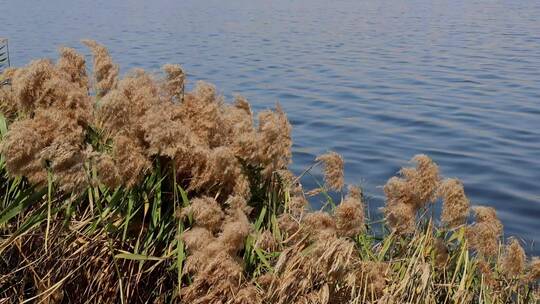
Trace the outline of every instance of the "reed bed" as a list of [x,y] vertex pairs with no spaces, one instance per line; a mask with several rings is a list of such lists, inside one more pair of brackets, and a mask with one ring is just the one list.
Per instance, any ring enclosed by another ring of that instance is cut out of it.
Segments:
[[[0,303],[422,303],[539,303],[540,259],[526,256],[519,239],[503,240],[503,228],[493,208],[471,205],[458,178],[444,178],[437,165],[427,155],[418,155],[384,186],[386,201],[381,222],[366,217],[366,201],[361,187],[344,184],[344,159],[333,151],[315,158],[313,165],[297,177],[287,168],[291,161],[291,125],[279,105],[254,117],[247,99],[239,96],[228,104],[209,83],[198,82],[192,91],[185,91],[185,73],[179,65],[164,65],[162,76],[135,69],[120,79],[118,68],[105,47],[92,40],[83,41],[93,54],[93,73],[88,73],[84,56],[69,48],[61,48],[58,62],[40,58],[23,67],[5,70],[0,79],[11,78],[11,85],[0,88],[0,180]],[[302,179],[314,166],[321,166],[325,176],[318,189],[303,189]],[[326,201],[322,210],[312,210],[306,197],[318,192]],[[438,204],[442,207],[441,219],[434,216]]]

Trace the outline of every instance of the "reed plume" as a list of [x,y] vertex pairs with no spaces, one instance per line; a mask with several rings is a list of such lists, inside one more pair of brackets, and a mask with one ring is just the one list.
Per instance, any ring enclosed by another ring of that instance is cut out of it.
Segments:
[[[5,117],[11,119],[9,120],[15,119],[19,108],[17,100],[15,95],[11,86],[7,85],[0,85],[0,111]],[[0,74],[0,82],[7,81],[12,78],[17,70],[18,69],[10,67],[3,70]]]
[[45,91],[45,85],[48,80],[54,77],[55,72],[55,68],[51,61],[46,59],[41,59],[33,61],[24,68],[17,69],[12,78],[12,86],[14,93],[19,105],[19,111],[24,112],[33,112],[40,100],[42,95]]
[[151,167],[151,163],[145,155],[144,151],[136,141],[130,137],[125,135],[119,134],[113,138],[113,148],[112,153],[116,166],[116,172],[122,179],[122,184],[129,188],[131,188],[136,185],[150,168]]
[[501,264],[501,268],[504,274],[509,278],[514,277],[521,275],[524,271],[526,266],[526,255],[524,250],[521,246],[518,240],[514,238],[510,240],[509,244],[505,248],[505,252],[502,258]]
[[537,257],[533,257],[529,265],[528,266],[528,279],[533,282],[536,281],[540,280],[540,258]]
[[426,155],[417,155],[411,160],[416,163],[416,168],[402,168],[400,171],[401,177],[391,177],[384,186],[384,190],[387,200],[384,211],[390,227],[398,233],[403,234],[412,233],[415,229],[415,218],[418,210],[425,207],[428,203],[436,201],[437,192],[440,182],[440,178],[438,166]]
[[95,81],[94,87],[95,87],[97,97],[100,98],[104,96],[112,89],[116,88],[119,71],[118,65],[114,64],[107,49],[102,45],[97,43],[96,41],[86,39],[81,42],[86,45],[91,51],[93,55],[93,74]]
[[216,232],[221,228],[222,222],[225,217],[225,215],[220,206],[213,198],[209,197],[202,197],[194,199],[189,207],[183,210],[183,216],[191,215],[193,219],[197,225],[205,228],[209,231]]
[[277,247],[277,243],[271,231],[265,230],[258,236],[255,245],[258,248],[260,248],[268,252],[270,252],[274,251]]
[[336,225],[336,221],[329,213],[321,211],[317,211],[312,213],[306,214],[302,221],[302,226],[304,230],[306,235],[310,235],[314,239],[327,239],[333,237],[337,234]]
[[421,154],[413,156],[412,162],[416,163],[416,168],[403,168],[400,173],[408,181],[408,185],[414,194],[414,202],[418,208],[424,207],[429,202],[433,203],[437,197],[437,190],[440,182],[440,178],[438,166],[428,156]]
[[361,189],[355,186],[350,186],[348,194],[344,201],[339,204],[336,209],[334,214],[336,219],[336,227],[339,235],[347,237],[354,237],[364,230],[364,207],[361,198],[362,198]]
[[47,183],[49,169],[53,174],[55,179],[63,190],[70,191],[80,190],[86,184],[87,180],[84,165],[86,158],[83,145],[84,139],[84,131],[76,122],[65,118],[62,111],[50,109],[37,111],[33,118],[14,122],[2,143],[2,151],[6,157],[6,166],[11,175],[18,176],[25,176],[34,184],[43,186]]
[[413,194],[407,183],[404,179],[396,177],[391,177],[384,186],[384,191],[387,198],[387,202],[384,211],[387,222],[392,229],[398,233],[406,234],[414,232],[416,223],[415,220],[417,210],[413,200]]
[[85,59],[83,55],[77,53],[75,49],[66,47],[63,47],[59,49],[60,56],[56,64],[59,70],[67,75],[67,79],[68,81],[79,85],[81,88],[88,89],[89,85],[88,81],[88,77],[86,71]]
[[495,209],[483,206],[479,206],[472,209],[474,210],[476,222],[472,225],[468,227],[467,234],[467,238],[471,247],[475,249],[481,254],[488,257],[495,256],[499,248],[499,240],[502,233],[503,226],[497,217]]
[[185,77],[185,74],[183,70],[180,65],[174,64],[167,64],[162,67],[162,69],[166,74],[164,85],[164,90],[167,94],[166,99],[173,100],[180,102],[183,98]]
[[[540,270],[538,258],[533,258],[526,267],[525,252],[517,240],[511,240],[504,250],[499,249],[502,225],[491,207],[476,207],[476,221],[465,229],[447,230],[467,223],[469,203],[459,179],[442,180],[438,167],[427,155],[414,156],[415,167],[405,168],[387,181],[384,190],[387,200],[384,210],[386,221],[380,235],[366,219],[363,193],[359,187],[351,187],[337,207],[329,197],[326,204],[332,211],[311,211],[300,179],[287,168],[291,161],[291,125],[281,107],[261,112],[255,120],[248,100],[238,95],[229,105],[212,85],[200,81],[192,91],[184,92],[185,75],[179,65],[164,65],[162,76],[135,69],[121,78],[106,49],[93,41],[86,42],[94,54],[94,94],[90,94],[83,56],[68,48],[61,49],[58,63],[40,59],[24,67],[6,70],[0,77],[11,77],[13,85],[0,88],[0,111],[8,118],[0,123],[8,131],[1,130],[0,191],[0,235],[5,236],[0,245],[1,298],[11,302],[36,300],[41,301],[108,303],[126,302],[171,303],[338,303],[475,303],[481,300],[496,303],[511,300],[522,303],[534,301]],[[314,190],[319,193],[329,189],[339,191],[345,187],[342,157],[333,151],[316,158],[324,164],[325,186]],[[443,200],[442,223],[420,217],[439,197]]]
[[440,190],[439,190],[443,200],[441,219],[448,227],[455,228],[465,223],[469,215],[469,201],[464,192],[463,184],[457,179],[447,179],[442,182]]
[[263,175],[269,177],[275,172],[287,168],[291,160],[292,154],[291,147],[292,149],[291,126],[286,115],[278,103],[275,111],[266,110],[260,113],[258,117],[258,133],[257,144],[259,148],[258,161],[263,167]]
[[315,160],[323,162],[324,166],[324,175],[326,186],[330,189],[337,191],[339,191],[343,188],[344,184],[344,160],[340,155],[332,151],[317,157],[318,158]]

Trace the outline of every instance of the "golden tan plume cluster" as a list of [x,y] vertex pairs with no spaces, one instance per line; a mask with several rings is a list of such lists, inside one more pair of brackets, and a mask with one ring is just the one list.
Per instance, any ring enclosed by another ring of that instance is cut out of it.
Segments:
[[[179,65],[165,64],[159,76],[137,68],[121,76],[107,49],[93,40],[83,40],[93,55],[93,74],[87,73],[84,56],[69,48],[60,48],[58,61],[36,60],[24,67],[6,69],[0,76],[0,80],[9,78],[12,85],[0,87],[1,126],[1,144],[0,205],[7,209],[0,212],[0,247],[0,283],[9,287],[0,289],[0,299],[36,299],[41,302],[138,303],[260,304],[267,303],[329,304],[368,303],[474,303],[484,299],[520,300],[530,299],[540,275],[540,259],[528,259],[518,239],[510,239],[506,246],[501,245],[503,226],[492,207],[475,206],[473,224],[468,222],[471,207],[462,182],[454,178],[443,178],[436,163],[425,154],[412,157],[413,166],[402,169],[385,183],[385,221],[371,221],[366,215],[366,202],[361,187],[345,185],[343,157],[334,151],[317,157],[315,163],[297,178],[288,168],[292,155],[291,126],[282,108],[260,112],[255,120],[248,100],[239,96],[230,104],[209,83],[198,81],[190,92],[185,90],[186,75]],[[315,165],[322,165],[325,185],[306,193],[300,181]],[[307,199],[310,194],[326,194],[322,209],[314,212]],[[440,222],[430,217],[437,201],[442,202]]]
[[[11,127],[3,146],[9,173],[27,177],[33,184],[45,184],[49,171],[60,188],[68,192],[79,190],[91,182],[89,168],[95,165],[101,182],[112,188],[120,186],[133,187],[149,172],[156,157],[165,157],[174,163],[179,180],[184,181],[189,191],[211,194],[219,193],[221,203],[231,194],[249,198],[249,181],[243,170],[243,165],[259,166],[266,177],[270,179],[273,173],[286,168],[291,158],[291,128],[285,114],[278,105],[277,111],[265,111],[259,114],[259,124],[255,124],[249,104],[244,98],[238,97],[233,105],[226,104],[211,85],[199,81],[193,91],[183,94],[185,75],[179,65],[164,65],[164,78],[157,78],[138,68],[118,80],[118,66],[114,64],[106,48],[94,41],[84,40],[94,55],[94,85],[89,84],[83,56],[68,48],[62,48],[56,65],[48,60],[37,60],[25,67],[5,72],[12,78],[12,89],[2,89],[2,94],[8,97],[4,108],[20,114]],[[90,125],[101,134],[100,143],[85,143],[86,129]],[[89,89],[95,91],[95,96],[89,95]]]
[[332,190],[339,191],[344,187],[344,160],[340,155],[335,152],[331,151],[316,158],[317,161],[321,161],[324,165],[324,175],[327,188]]
[[391,177],[383,188],[387,198],[387,202],[384,211],[389,224],[397,233],[411,233],[415,230],[416,216],[417,211],[424,207],[430,202],[434,202],[440,181],[439,171],[438,167],[430,158],[425,155],[417,155],[412,159],[416,164],[416,168],[404,168],[400,171],[401,177]]

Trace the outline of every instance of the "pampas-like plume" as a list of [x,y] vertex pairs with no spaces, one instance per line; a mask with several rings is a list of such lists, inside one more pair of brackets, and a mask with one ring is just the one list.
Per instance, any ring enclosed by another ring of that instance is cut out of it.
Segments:
[[387,198],[387,202],[384,210],[385,216],[389,226],[397,233],[405,234],[414,232],[415,228],[416,206],[413,199],[413,193],[405,180],[397,177],[391,177],[384,187],[384,191]]
[[46,111],[41,110],[36,112],[34,118],[13,122],[8,132],[2,143],[2,151],[6,157],[6,166],[10,174],[17,176],[26,176],[32,184],[44,185],[47,181],[47,171],[50,169],[64,191],[74,191],[81,188],[87,181],[84,166],[86,155],[82,149],[82,143],[84,139],[83,129],[73,121],[65,118],[63,112],[51,109]]
[[469,201],[464,192],[463,184],[457,179],[447,179],[442,182],[440,190],[439,190],[443,199],[443,203],[441,219],[448,227],[455,228],[465,223],[469,215]]
[[332,236],[336,236],[336,221],[331,215],[326,212],[319,211],[317,212],[309,213],[303,218],[302,225],[306,233],[307,234],[311,235],[315,238],[320,239],[325,239]]
[[400,172],[403,177],[394,177],[390,178],[384,187],[384,191],[387,198],[387,202],[384,211],[390,227],[398,233],[410,233],[414,231],[415,227],[415,219],[417,211],[428,203],[433,202],[436,198],[440,180],[438,166],[428,157],[424,155],[415,155],[412,160],[417,163],[415,168],[403,168]]
[[[15,118],[19,108],[17,100],[11,86],[5,85],[0,85],[0,111],[6,118],[13,119]],[[9,67],[5,69],[0,75],[0,83],[4,81],[12,78],[15,73],[17,69]]]
[[502,258],[501,264],[501,268],[504,274],[509,278],[521,275],[525,269],[526,263],[526,255],[524,250],[517,239],[511,239],[509,243],[505,248],[505,252]]
[[102,154],[97,157],[96,162],[96,170],[98,173],[98,177],[101,182],[105,185],[111,189],[115,189],[120,186],[122,181],[117,169],[116,165],[112,156],[106,154]]
[[355,186],[350,186],[348,194],[344,201],[339,204],[336,209],[334,215],[336,219],[336,226],[339,235],[349,237],[354,237],[364,230],[364,207],[361,198],[362,198],[361,189]]
[[162,67],[162,69],[166,74],[164,86],[164,90],[167,95],[167,99],[170,100],[176,99],[176,101],[182,101],[182,96],[184,92],[185,73],[184,72],[180,65],[174,64],[167,64]]
[[218,203],[214,199],[210,197],[201,197],[193,200],[190,206],[183,210],[183,215],[186,216],[190,213],[192,215],[194,220],[197,225],[205,228],[213,232],[217,232],[220,228],[225,215]]
[[496,210],[490,207],[479,206],[474,208],[476,223],[468,227],[467,232],[467,238],[471,247],[475,249],[484,256],[495,256],[498,252],[500,236],[501,236],[503,227],[496,215]]
[[224,223],[222,227],[222,231],[218,237],[218,242],[222,244],[223,248],[233,255],[243,248],[245,239],[249,234],[251,230],[251,226],[249,221],[247,217],[241,210],[237,209],[238,210],[229,211],[230,213]]
[[48,124],[43,125],[39,120],[26,119],[26,120],[15,121],[10,127],[9,131],[2,141],[2,154],[5,155],[6,166],[9,173],[13,176],[26,176],[30,182],[34,184],[45,184],[47,180],[47,171],[40,155],[42,149],[46,147],[49,142],[53,142],[49,134],[53,132],[47,128]]
[[386,275],[389,271],[389,264],[382,262],[367,261],[365,262],[360,262],[355,266],[346,279],[348,286],[355,289],[360,290],[366,289],[367,294],[373,295],[377,298],[381,297],[386,286]]
[[324,166],[324,173],[325,183],[328,188],[336,191],[340,191],[344,185],[344,160],[340,155],[335,152],[331,151],[316,158],[317,161],[323,162]]
[[114,64],[110,56],[108,51],[104,46],[99,44],[95,41],[86,39],[81,42],[86,45],[91,51],[93,55],[93,72],[95,80],[95,88],[97,97],[100,98],[116,87],[117,83],[117,78],[119,73],[119,69],[118,65]]
[[76,52],[76,50],[72,48],[63,47],[59,49],[60,57],[57,62],[57,66],[60,71],[64,73],[68,76],[68,81],[78,84],[81,88],[88,89],[89,84],[87,75],[86,71],[85,60],[84,56]]
[[194,90],[186,95],[182,104],[181,113],[183,122],[187,124],[195,135],[203,142],[206,147],[213,148],[222,146],[227,137],[227,124],[225,124],[222,113],[223,99],[216,94],[216,90],[214,86],[202,81],[198,81]]
[[236,254],[244,246],[244,242],[250,231],[250,224],[244,213],[240,209],[228,210],[226,219],[222,222],[221,231],[216,239],[205,228],[189,230],[183,238],[191,254],[186,261],[185,272],[193,274],[194,281],[182,291],[181,300],[190,303],[204,303],[225,302],[231,299],[242,289],[243,268]]
[[286,115],[278,103],[275,111],[270,111],[268,110],[260,113],[258,117],[259,122],[258,131],[258,137],[257,144],[259,148],[259,162],[263,167],[263,176],[270,177],[273,173],[286,168],[289,164],[291,160],[292,154],[291,147],[292,149],[291,126]]
[[131,188],[136,185],[151,166],[151,163],[144,154],[144,152],[140,146],[130,137],[120,134],[113,139],[113,155],[118,173],[123,178],[123,183],[126,187]]
[[86,88],[82,87],[76,82],[72,81],[72,75],[60,68],[69,69],[67,59],[62,60],[62,57],[60,61],[62,65],[58,67],[52,64],[51,60],[35,60],[25,67],[17,69],[13,74],[12,81],[13,94],[12,97],[16,100],[18,112],[27,113],[32,116],[37,109],[45,110],[53,108],[64,112],[64,119],[74,119],[83,126],[88,125],[93,116],[93,109],[91,101]]
[[163,104],[158,106],[157,105],[149,109],[141,119],[139,124],[142,131],[145,143],[147,147],[147,154],[153,156],[164,156],[173,159],[185,157],[185,154],[194,149],[198,144],[197,139],[188,127],[179,120],[174,120],[172,116],[176,107],[171,104]]
[[478,272],[483,276],[483,281],[486,285],[492,287],[490,288],[495,288],[497,284],[497,282],[495,278],[495,275],[492,269],[492,268],[488,262],[482,259],[481,258],[478,262],[477,267]]
[[40,100],[41,95],[43,94],[46,81],[54,77],[55,72],[55,68],[51,61],[46,59],[41,59],[33,61],[24,68],[18,69],[14,74],[12,80],[12,85],[14,93],[19,105],[19,110],[27,112],[33,111],[36,106],[36,102]]
[[234,295],[239,291],[239,284],[242,280],[242,274],[243,268],[237,259],[224,252],[217,252],[211,256],[206,256],[207,258],[198,270],[191,284],[181,290],[181,303],[188,303],[199,304],[206,303],[226,303],[229,299],[234,299]]
[[528,267],[528,279],[531,281],[536,281],[540,279],[540,258],[536,257],[533,257]]
[[209,244],[215,241],[215,238],[209,230],[205,228],[201,227],[194,227],[189,230],[183,233],[182,239],[190,252],[197,252],[205,248]]
[[439,170],[437,165],[427,156],[422,154],[420,154],[413,157],[412,161],[416,163],[416,168],[402,168],[401,173],[408,182],[409,186],[414,194],[417,208],[421,208],[427,203],[435,201],[437,192],[436,191],[440,182]]

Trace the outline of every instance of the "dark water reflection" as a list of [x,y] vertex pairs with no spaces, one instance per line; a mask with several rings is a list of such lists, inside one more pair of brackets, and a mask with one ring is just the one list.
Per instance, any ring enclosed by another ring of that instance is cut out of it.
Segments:
[[[371,198],[372,212],[383,203],[381,185],[416,153],[427,153],[437,161],[447,176],[461,178],[473,203],[495,206],[505,225],[507,235],[518,235],[530,243],[540,241],[540,22],[540,2],[533,0],[498,1],[494,0],[430,0],[258,1],[176,0],[132,1],[0,0],[0,36],[10,37],[12,64],[21,65],[36,57],[56,57],[55,50],[60,45],[80,46],[77,41],[85,36],[107,44],[113,56],[123,68],[141,67],[156,70],[165,62],[180,62],[190,74],[190,80],[205,79],[215,84],[227,96],[240,92],[253,103],[256,110],[267,108],[279,101],[286,110],[294,126],[295,154],[293,170],[299,171],[310,163],[316,155],[331,149],[342,153],[346,160],[346,178],[349,183],[361,183]],[[540,254],[538,245],[528,251]]]

